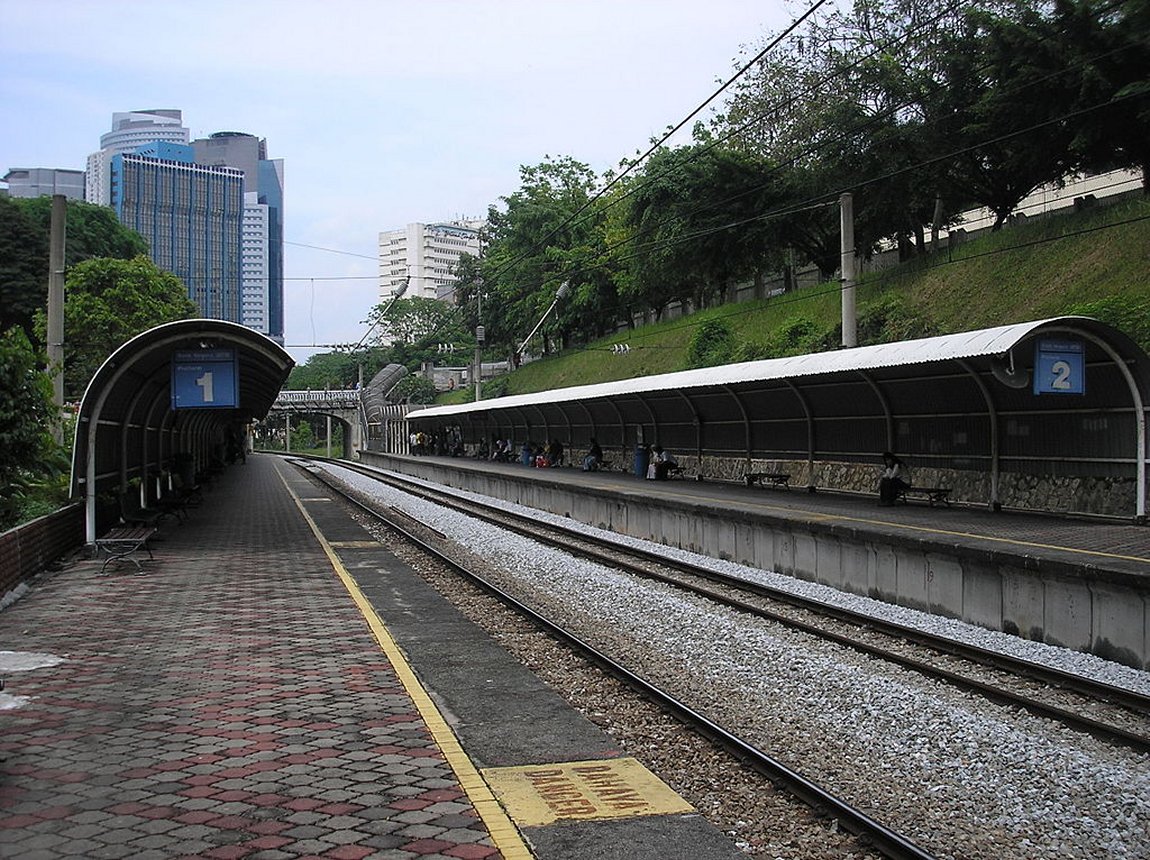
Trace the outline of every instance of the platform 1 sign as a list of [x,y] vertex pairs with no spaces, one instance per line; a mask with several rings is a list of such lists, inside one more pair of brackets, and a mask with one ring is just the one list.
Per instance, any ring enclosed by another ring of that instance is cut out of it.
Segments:
[[234,351],[227,349],[209,349],[192,351],[177,351],[173,356],[171,366],[171,396],[173,409],[238,408],[238,370]]
[[1037,395],[1044,394],[1085,394],[1085,346],[1083,341],[1042,339],[1037,342],[1036,347],[1033,381],[1033,393]]

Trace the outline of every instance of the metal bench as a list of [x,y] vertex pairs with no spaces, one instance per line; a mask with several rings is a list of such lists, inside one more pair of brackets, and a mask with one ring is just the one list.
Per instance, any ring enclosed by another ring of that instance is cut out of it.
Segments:
[[765,487],[775,486],[785,489],[789,489],[789,482],[792,476],[788,473],[774,472],[751,472],[746,474],[744,479],[748,488],[757,485]]
[[136,567],[137,573],[142,573],[142,567],[135,554],[141,550],[147,551],[149,560],[154,558],[148,542],[158,531],[155,527],[144,525],[130,525],[113,528],[94,541],[97,557],[102,552],[107,554],[98,574],[103,575],[109,563],[125,560],[132,562]]
[[920,497],[925,499],[932,508],[937,503],[943,503],[949,508],[951,504],[949,498],[950,488],[938,487],[927,487],[909,486],[899,490],[895,499],[901,501],[906,505],[909,497]]

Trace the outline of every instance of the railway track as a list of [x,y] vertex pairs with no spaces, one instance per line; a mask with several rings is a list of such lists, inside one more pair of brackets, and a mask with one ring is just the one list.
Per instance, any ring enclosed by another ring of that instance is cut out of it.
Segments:
[[[305,463],[304,467],[316,478],[368,516],[376,519],[416,547],[476,585],[523,617],[682,721],[782,787],[802,802],[839,822],[842,828],[854,834],[880,854],[892,860],[938,860],[935,856],[900,833],[876,820],[865,811],[836,796],[813,781],[645,678],[581,637],[516,598],[478,573],[461,564],[415,532],[429,529],[426,525],[414,522],[410,516],[397,509],[381,510],[363,501],[326,475]],[[381,477],[368,469],[352,469],[373,478]]]
[[[926,857],[920,846],[963,845],[955,854],[944,849],[937,857],[998,858],[1088,857],[1094,854],[1068,851],[1062,823],[1047,821],[1058,849],[1030,844],[1046,809],[1069,809],[1067,821],[1115,821],[1122,836],[1074,836],[1074,844],[1091,846],[1150,845],[1127,829],[1130,806],[1142,806],[1134,786],[1145,784],[1145,702],[1135,693],[1053,671],[1052,676],[1065,687],[1072,681],[1078,690],[1056,689],[997,667],[982,691],[962,677],[950,682],[933,667],[913,671],[924,679],[911,683],[901,651],[911,650],[917,660],[970,663],[959,656],[910,642],[896,623],[895,634],[874,631],[875,620],[838,617],[793,604],[805,602],[786,592],[782,603],[745,591],[746,581],[725,584],[704,559],[697,565],[663,557],[657,546],[652,558],[635,558],[635,547],[623,540],[602,548],[579,527],[566,529],[559,518],[530,511],[526,524],[501,505],[484,505],[457,492],[386,474],[386,489],[373,490],[382,474],[367,468],[353,470],[366,477],[342,477],[362,498],[383,497],[390,514],[438,544],[445,537],[427,532],[428,522],[451,534],[449,553],[466,556],[504,585],[496,591],[511,591],[559,628],[568,627],[579,632],[552,631],[553,638],[566,639],[610,672],[637,687],[645,682],[628,676],[636,671],[648,678],[646,696],[705,736],[714,738],[742,759],[756,759],[756,752],[767,751],[772,763],[755,762],[756,769],[808,804],[889,857]],[[786,657],[765,647],[755,629],[782,628],[782,622],[764,621],[752,605],[760,601],[772,604],[771,613],[803,616],[779,637],[800,650]],[[732,623],[737,631],[737,652],[757,655],[734,675],[727,675],[722,633]],[[814,788],[868,818],[881,820],[897,840],[890,846],[847,813],[835,813],[835,801],[809,789]],[[1032,702],[1027,710],[1061,721],[1059,725],[1021,715],[1018,691],[1002,696],[1019,684],[1060,704],[1052,710],[1049,702]],[[1024,849],[1001,853],[1002,821],[1015,831],[1015,820],[1023,821]],[[830,715],[850,718],[851,733],[822,736]],[[906,813],[924,804],[943,816],[925,831],[918,816]],[[1111,783],[1110,762],[1119,762],[1130,789],[1104,788]],[[925,753],[936,760],[930,768],[906,767],[897,762],[909,754],[915,761]],[[1069,770],[1052,782],[1063,761],[1092,761],[1085,771]],[[837,679],[828,686],[799,664],[805,662]],[[843,700],[841,670],[857,679],[850,697]],[[788,712],[786,707],[795,695],[816,711]],[[981,665],[965,665],[958,674],[980,675],[992,671]],[[865,760],[852,760],[850,746],[866,743]],[[1020,661],[1020,670],[1049,674],[1050,668]],[[788,774],[788,762],[812,773],[814,778]],[[875,709],[888,709],[892,700],[897,708],[871,724]],[[615,670],[608,655],[622,653],[623,671]],[[510,525],[527,537],[498,538]],[[810,717],[799,715],[829,709],[808,728]],[[532,548],[545,536],[558,548]],[[976,782],[967,784],[962,774],[973,766]],[[987,767],[1005,774],[986,782]],[[1024,796],[1035,806],[1018,807],[1014,799]],[[683,646],[663,650],[684,634]],[[1008,702],[1005,708],[987,704],[986,699]],[[1096,712],[1085,722],[1074,712]],[[744,803],[757,806],[752,794],[744,794]],[[667,660],[667,653],[692,657],[680,664],[680,656]],[[574,554],[590,560],[560,561]],[[664,619],[677,631],[668,637]],[[960,722],[951,724],[951,714],[963,714]],[[461,547],[478,547],[478,551],[458,553]],[[727,739],[724,727],[739,727]],[[569,688],[577,699],[583,686]],[[839,643],[836,635],[848,636],[850,642]],[[883,741],[872,750],[870,737]],[[591,568],[612,573],[585,574]],[[1126,728],[1108,724],[1127,720]],[[1084,783],[1076,773],[1092,775]],[[921,783],[917,791],[906,790],[914,783]],[[636,591],[637,601],[622,591]],[[1100,699],[1082,691],[1096,690]],[[803,742],[811,730],[813,743]],[[997,819],[1008,808],[1010,817]],[[969,838],[981,846],[975,852]],[[870,647],[858,647],[857,638]]]
[[384,475],[370,468],[342,465],[376,480],[559,549],[643,577],[667,583],[731,607],[837,643],[981,695],[999,703],[1020,708],[1113,743],[1122,744],[1141,751],[1150,751],[1150,697],[1130,690],[825,603],[636,546],[587,534],[587,529],[550,520],[544,528],[526,516],[394,475]]

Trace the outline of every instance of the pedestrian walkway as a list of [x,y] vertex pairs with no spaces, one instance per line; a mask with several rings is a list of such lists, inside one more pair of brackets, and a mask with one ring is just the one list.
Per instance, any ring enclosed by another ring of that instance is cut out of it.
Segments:
[[526,855],[514,833],[501,851],[371,630],[289,496],[270,458],[256,458],[226,474],[184,525],[169,525],[140,576],[132,565],[108,567],[110,575],[98,576],[99,562],[86,561],[48,577],[0,616],[0,651],[64,658],[58,664],[7,675],[7,702],[28,701],[0,713],[0,856],[16,858],[298,858],[478,858]]

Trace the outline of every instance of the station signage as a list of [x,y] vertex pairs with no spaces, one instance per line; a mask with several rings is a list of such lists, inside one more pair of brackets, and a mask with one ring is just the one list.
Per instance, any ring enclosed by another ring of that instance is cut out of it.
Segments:
[[203,350],[178,351],[173,354],[171,365],[171,409],[213,409],[238,407],[238,370],[234,349],[205,349]]
[[1033,393],[1037,395],[1044,394],[1085,394],[1085,345],[1082,341],[1061,339],[1042,339],[1037,342],[1036,347],[1033,378]]

